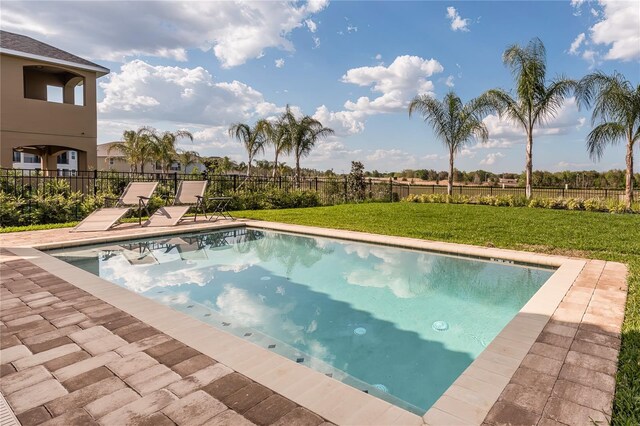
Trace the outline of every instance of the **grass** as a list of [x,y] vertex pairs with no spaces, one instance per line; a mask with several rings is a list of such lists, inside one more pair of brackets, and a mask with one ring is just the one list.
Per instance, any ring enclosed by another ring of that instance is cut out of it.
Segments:
[[363,204],[301,209],[246,211],[233,213],[238,217],[383,234],[547,253],[568,255],[622,262],[629,266],[629,290],[622,332],[622,343],[619,358],[612,425],[640,425],[640,216],[556,210],[465,205],[397,203],[390,204],[367,203]]
[[80,222],[70,222],[66,223],[44,224],[33,225],[19,226],[0,227],[0,234],[5,233],[21,232],[30,231],[35,231],[42,230],[63,228],[72,227],[78,224]]

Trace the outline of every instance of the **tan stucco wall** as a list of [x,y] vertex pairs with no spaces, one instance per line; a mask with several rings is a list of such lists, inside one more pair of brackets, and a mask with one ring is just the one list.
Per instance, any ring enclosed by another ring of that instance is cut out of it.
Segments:
[[[51,146],[47,153],[54,158],[48,164],[55,164],[55,155],[69,149],[79,151],[79,170],[95,169],[97,165],[96,150],[97,138],[96,87],[96,73],[89,71],[49,64],[2,54],[0,58],[0,166],[7,168],[12,168],[12,152],[15,147],[39,145]],[[71,104],[49,102],[36,99],[26,99],[24,93],[23,66],[42,65],[62,68],[84,77],[84,85],[85,107]]]

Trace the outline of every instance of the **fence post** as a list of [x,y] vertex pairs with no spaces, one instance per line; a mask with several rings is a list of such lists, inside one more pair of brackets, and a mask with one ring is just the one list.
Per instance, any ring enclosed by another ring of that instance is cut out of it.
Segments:
[[278,176],[278,183],[279,189],[282,189],[282,176],[280,176],[282,175]]
[[493,190],[492,192],[493,188],[494,187],[490,187],[490,194],[492,197],[493,194]]
[[393,178],[390,177],[389,179],[390,189],[390,202],[393,202]]
[[608,191],[606,187],[604,190],[604,198],[607,199],[608,199]]
[[97,194],[97,187],[98,171],[96,168],[93,172],[94,176],[93,188],[93,192],[94,198]]
[[178,184],[178,180],[177,171],[175,171],[174,174],[174,195],[178,194],[177,193]]
[[316,175],[315,180],[315,190],[317,193],[318,189],[318,178]]
[[234,194],[237,190],[237,176],[235,173],[233,176],[233,188]]

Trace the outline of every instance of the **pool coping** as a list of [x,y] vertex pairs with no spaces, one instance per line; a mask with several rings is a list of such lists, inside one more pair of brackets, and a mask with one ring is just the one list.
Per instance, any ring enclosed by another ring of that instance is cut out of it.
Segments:
[[[337,424],[435,424],[447,419],[470,424],[481,424],[571,286],[586,264],[586,260],[553,255],[541,254],[452,243],[438,242],[349,231],[260,221],[238,221],[200,226],[196,228],[165,228],[152,233],[105,236],[59,243],[37,244],[27,247],[6,247],[13,253],[128,313],[187,345],[223,363],[238,372]],[[544,265],[558,268],[554,273],[487,347],[467,368],[427,412],[419,416],[354,388],[261,347],[100,278],[44,253],[39,250],[120,241],[135,238],[146,238],[187,232],[246,227],[295,233],[465,256],[502,259],[531,264]],[[462,384],[469,380],[483,382],[482,389],[472,390]],[[474,406],[463,403],[474,400],[483,402]]]

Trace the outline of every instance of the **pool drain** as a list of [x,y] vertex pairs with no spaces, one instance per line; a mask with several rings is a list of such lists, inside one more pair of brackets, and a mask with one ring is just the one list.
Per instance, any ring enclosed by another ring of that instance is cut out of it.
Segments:
[[446,321],[438,320],[440,321],[435,321],[432,325],[433,330],[438,331],[445,331],[449,329],[449,326],[447,322]]
[[354,334],[360,336],[366,334],[367,330],[366,329],[362,327],[359,327],[354,329]]
[[385,393],[389,393],[389,391],[387,387],[385,385],[381,384],[374,384],[373,387],[380,391],[384,392]]

